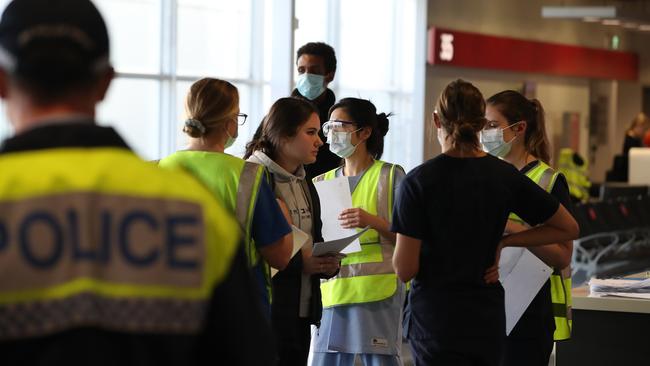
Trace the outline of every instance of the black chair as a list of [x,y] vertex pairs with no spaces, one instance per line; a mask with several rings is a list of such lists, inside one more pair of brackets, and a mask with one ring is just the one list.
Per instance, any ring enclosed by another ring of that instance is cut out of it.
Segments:
[[605,183],[600,186],[599,199],[602,201],[624,198],[635,198],[645,196],[647,196],[649,191],[649,187],[645,185],[629,185],[626,183],[610,183]]
[[628,156],[624,155],[616,155],[613,161],[613,165],[612,169],[606,172],[606,182],[628,182]]

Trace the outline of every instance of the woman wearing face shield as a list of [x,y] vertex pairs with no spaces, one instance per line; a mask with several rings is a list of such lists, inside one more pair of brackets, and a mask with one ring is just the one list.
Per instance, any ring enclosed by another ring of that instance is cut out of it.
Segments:
[[[433,117],[443,153],[414,169],[402,181],[396,199],[391,230],[397,233],[397,242],[393,262],[398,277],[404,281],[412,280],[403,329],[412,350],[416,365],[499,365],[505,340],[505,309],[503,288],[498,281],[498,265],[501,248],[511,246],[531,247],[570,240],[578,236],[578,225],[568,211],[553,197],[509,164],[484,152],[479,142],[478,134],[486,126],[485,103],[479,90],[467,81],[456,80],[443,89]],[[503,235],[511,211],[536,227],[521,232]]]
[[345,98],[331,107],[328,122],[322,126],[330,150],[345,160],[342,166],[314,178],[314,182],[347,176],[352,194],[353,208],[346,209],[337,217],[329,218],[338,221],[343,228],[370,228],[360,239],[362,251],[349,254],[341,263],[341,268],[336,277],[320,282],[324,309],[321,325],[312,342],[313,360],[312,365],[354,365],[356,356],[360,357],[364,365],[402,365],[400,354],[402,335],[401,323],[405,289],[405,285],[397,279],[391,264],[396,235],[389,230],[395,189],[405,174],[402,167],[379,160],[383,152],[384,137],[388,131],[388,116],[383,113],[377,114],[376,108],[370,101],[356,98]]
[[[517,91],[507,90],[496,94],[487,99],[486,116],[488,121],[486,127],[480,134],[484,150],[508,162],[542,188],[553,195],[562,205],[571,210],[572,206],[568,185],[564,176],[549,167],[550,158],[549,145],[545,129],[544,110],[537,99],[529,100]],[[571,324],[569,310],[571,287],[569,267],[573,249],[572,241],[564,241],[528,249],[548,265],[554,268],[553,274],[540,290],[509,335],[506,340],[502,362],[503,366],[528,365],[547,366],[553,347],[553,340],[564,340],[570,338]],[[506,234],[518,233],[531,227],[516,215],[511,214],[505,229]]]

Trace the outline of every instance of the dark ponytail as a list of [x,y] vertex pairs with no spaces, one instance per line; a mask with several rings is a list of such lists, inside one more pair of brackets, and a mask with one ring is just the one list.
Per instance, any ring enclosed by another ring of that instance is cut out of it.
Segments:
[[370,137],[366,140],[366,147],[370,155],[375,159],[379,160],[383,154],[384,146],[384,136],[388,133],[389,127],[389,118],[392,114],[381,113],[377,114],[376,108],[373,103],[368,100],[356,98],[344,98],[330,108],[329,113],[330,117],[334,110],[341,108],[347,113],[358,128],[370,127],[372,129]]
[[529,100],[519,92],[511,90],[506,90],[494,95],[487,100],[488,104],[495,107],[506,119],[509,125],[522,121],[526,121],[527,126],[524,138],[524,145],[527,152],[549,165],[551,159],[550,146],[546,131],[544,110],[539,100],[535,99]]
[[437,108],[437,112],[441,123],[451,142],[453,147],[462,150],[476,150],[480,149],[478,134],[483,128],[487,121],[485,118],[485,102],[481,93],[475,86],[468,82],[459,79],[448,84],[439,97]]

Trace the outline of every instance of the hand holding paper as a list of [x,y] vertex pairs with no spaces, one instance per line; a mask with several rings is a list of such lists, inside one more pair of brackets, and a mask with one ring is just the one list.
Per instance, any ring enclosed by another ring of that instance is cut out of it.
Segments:
[[[321,218],[323,223],[322,232],[325,241],[331,241],[345,238],[356,235],[357,230],[353,228],[343,228],[338,218],[341,213],[352,208],[352,201],[348,178],[346,177],[339,177],[333,179],[316,182],[315,186],[320,197],[327,197],[327,199],[321,199]],[[342,251],[338,251],[346,254],[361,251],[361,247],[358,240],[354,240]]]
[[340,213],[338,217],[341,227],[346,229],[363,228],[370,226],[374,216],[370,214],[361,208],[349,208],[344,210]]
[[331,255],[341,253],[345,253],[345,249],[352,243],[355,241],[369,229],[367,226],[366,228],[351,236],[335,240],[319,243],[315,243],[313,250],[312,255],[315,256]]
[[[293,247],[291,257],[292,259],[297,253],[305,244],[309,242],[309,235],[295,226],[291,225],[292,230],[293,242]],[[278,272],[278,270],[274,268],[271,268],[271,277],[275,276]]]

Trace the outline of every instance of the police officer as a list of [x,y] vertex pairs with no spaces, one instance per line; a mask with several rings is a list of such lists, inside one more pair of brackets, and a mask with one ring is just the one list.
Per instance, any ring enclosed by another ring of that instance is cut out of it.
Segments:
[[[184,173],[164,171],[139,159],[112,128],[96,126],[94,119],[96,104],[102,100],[115,73],[109,63],[109,38],[101,15],[89,0],[16,0],[8,5],[0,21],[0,92],[16,135],[0,147],[0,352],[3,364],[193,364],[206,360],[222,364],[271,365],[273,358],[268,326],[256,300],[255,289],[247,271],[235,221],[202,186]],[[233,312],[247,316],[233,318]]]

